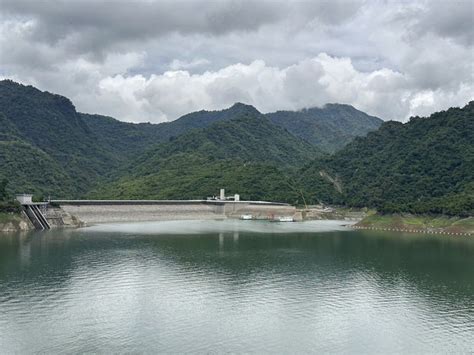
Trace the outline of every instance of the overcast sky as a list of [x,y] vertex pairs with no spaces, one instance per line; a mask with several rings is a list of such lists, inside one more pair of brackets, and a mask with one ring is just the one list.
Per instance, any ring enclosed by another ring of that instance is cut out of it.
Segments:
[[474,98],[474,1],[253,1],[220,0],[216,1],[90,0],[0,0],[0,77],[14,80],[69,97],[79,111],[109,115],[122,120],[138,122],[157,122],[173,120],[186,113],[202,109],[223,109],[238,101],[253,105],[262,112],[320,106],[329,102],[346,103],[384,119],[405,120],[412,115],[424,115],[453,106],[462,106]]

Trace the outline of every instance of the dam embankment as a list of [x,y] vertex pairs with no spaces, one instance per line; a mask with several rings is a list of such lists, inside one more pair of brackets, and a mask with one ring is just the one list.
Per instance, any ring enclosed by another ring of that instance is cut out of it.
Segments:
[[225,201],[203,200],[52,200],[52,204],[68,215],[73,216],[83,223],[88,224],[150,221],[170,220],[215,219],[238,218],[243,214],[250,214],[257,219],[268,219],[277,216],[294,216],[296,212],[296,207],[287,204],[259,201]]

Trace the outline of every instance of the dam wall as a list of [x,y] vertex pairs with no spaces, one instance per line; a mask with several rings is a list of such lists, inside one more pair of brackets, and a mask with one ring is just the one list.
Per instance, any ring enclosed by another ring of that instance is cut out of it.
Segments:
[[268,219],[277,216],[293,216],[296,211],[295,207],[287,204],[258,201],[240,201],[178,200],[154,200],[125,200],[121,201],[117,200],[54,200],[50,202],[69,216],[73,216],[82,223],[89,224],[131,222],[168,220],[217,219],[238,218],[243,214],[250,214],[258,219]]

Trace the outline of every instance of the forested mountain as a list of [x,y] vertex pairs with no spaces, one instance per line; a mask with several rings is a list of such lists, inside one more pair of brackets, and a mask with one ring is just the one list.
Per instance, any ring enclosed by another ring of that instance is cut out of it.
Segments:
[[310,143],[319,147],[327,152],[333,152],[341,148],[358,136],[364,136],[369,132],[375,130],[381,125],[383,121],[377,117],[371,116],[354,108],[353,106],[340,104],[328,104],[321,108],[311,108],[298,111],[279,111],[267,114],[266,115],[272,122],[287,129],[291,133],[304,139]]
[[[9,179],[8,189],[10,193],[21,191],[30,191],[37,194],[71,198],[83,196],[98,183],[107,178],[124,172],[131,161],[140,161],[145,158],[140,156],[145,152],[168,156],[172,153],[199,154],[207,158],[223,160],[234,159],[255,164],[278,164],[281,168],[298,166],[321,154],[318,148],[295,137],[286,130],[274,125],[253,107],[238,103],[227,109],[219,111],[201,111],[188,114],[174,121],[160,124],[135,124],[118,121],[110,117],[78,113],[69,99],[4,79],[0,84],[0,175]],[[171,144],[152,150],[153,145],[167,143]],[[260,120],[246,120],[242,117],[252,117]],[[163,153],[162,149],[170,150]]]
[[[240,113],[255,110],[250,106],[238,104],[227,110],[211,112],[198,112],[191,115],[184,116],[182,120],[164,124],[135,124],[118,121],[110,117],[78,113],[72,103],[65,97],[41,91],[31,86],[26,86],[4,79],[0,84],[0,175],[9,178],[8,189],[10,193],[28,191],[40,195],[51,195],[57,197],[81,197],[103,178],[114,173],[119,167],[124,166],[151,146],[197,127],[208,125],[215,121],[236,118]],[[193,115],[197,116],[196,123],[189,118]]]
[[214,123],[222,121],[228,121],[245,115],[254,116],[262,115],[261,113],[251,105],[247,105],[240,103],[235,103],[234,105],[227,109],[215,111],[209,111],[203,110],[187,114],[173,121],[159,124],[160,130],[160,136],[164,139],[175,137],[187,132],[192,129],[207,127]]
[[[382,120],[358,110],[349,105],[335,104],[328,104],[321,108],[311,108],[298,111],[280,111],[264,114],[266,118],[276,125],[286,129],[291,133],[326,152],[333,152],[341,148],[358,136],[364,136],[369,132],[375,130],[382,124]],[[185,115],[174,121],[160,124],[160,138],[163,142],[167,138],[178,136],[192,128],[204,128],[218,121],[227,121],[243,115],[257,116],[262,115],[254,106],[237,103],[228,109],[217,111],[199,111]]]
[[263,116],[249,113],[238,118],[227,121],[219,121],[203,129],[197,129],[150,149],[121,171],[117,182],[105,184],[90,195],[95,198],[157,198],[172,199],[189,198],[198,199],[211,195],[224,186],[230,193],[240,193],[244,199],[268,199],[296,203],[300,197],[300,192],[292,181],[290,168],[297,168],[315,157],[323,155],[318,149],[305,141],[292,135],[282,128],[274,125]]
[[200,111],[191,113],[183,116],[174,121],[157,124],[143,123],[135,124],[119,121],[111,117],[87,114],[80,114],[84,119],[89,127],[113,150],[123,155],[135,155],[142,152],[151,145],[158,143],[162,143],[188,132],[193,129],[204,128],[216,122],[223,121],[228,121],[249,114],[254,116],[261,115],[253,106],[237,103],[228,109],[217,111]]
[[97,141],[113,154],[118,156],[122,160],[127,160],[140,154],[150,146],[163,141],[167,141],[169,137],[165,137],[161,134],[160,125],[148,123],[139,123],[137,124],[119,121],[111,117],[99,115],[79,113],[80,115],[97,139]]
[[36,193],[52,194],[66,196],[70,195],[75,196],[88,190],[92,181],[111,169],[119,166],[120,156],[113,154],[98,142],[97,136],[88,126],[69,100],[64,97],[40,91],[30,86],[25,86],[6,80],[0,82],[0,109],[2,125],[0,129],[1,144],[0,149],[0,174],[10,180],[9,187],[10,191],[32,191]]
[[205,155],[213,159],[238,159],[245,161],[272,163],[281,167],[296,167],[301,166],[318,156],[323,156],[322,152],[316,147],[299,138],[294,136],[284,129],[274,125],[261,114],[254,115],[249,113],[228,121],[219,121],[205,128],[192,130],[187,133],[172,139],[166,143],[158,145],[147,151],[135,160],[133,164],[135,170],[140,166],[147,166],[151,168],[156,165],[155,160],[165,158],[177,153],[197,153]]
[[145,170],[144,166],[139,166],[141,172],[149,171],[143,174],[126,175],[115,182],[104,184],[89,194],[89,198],[110,199],[201,199],[217,193],[219,188],[225,187],[228,194],[239,193],[242,199],[276,201],[294,203],[301,203],[301,193],[295,181],[287,174],[272,164],[245,162],[239,159],[213,159],[208,156],[198,153],[178,153],[166,158],[155,161],[157,165],[151,170]]
[[283,128],[292,134],[307,141],[321,150],[330,153],[338,150],[358,136],[364,136],[369,132],[375,130],[382,124],[382,120],[358,110],[349,105],[335,104],[328,104],[321,108],[313,108],[296,111],[279,111],[272,113],[262,114],[252,106],[241,103],[237,103],[227,109],[214,111],[203,110],[187,114],[173,121],[156,124],[145,123],[134,124],[118,121],[113,118],[99,115],[81,114],[87,123],[96,133],[104,136],[111,146],[123,147],[123,143],[133,151],[141,149],[152,143],[164,142],[197,128],[205,128],[215,123],[229,121],[245,115],[252,116],[264,116],[274,124]]
[[[342,193],[336,198],[351,206],[366,206],[375,207],[384,212],[399,212],[436,213],[466,215],[474,213],[474,101],[462,108],[452,108],[446,111],[438,112],[426,118],[412,117],[408,123],[386,122],[377,131],[369,133],[366,137],[358,138],[331,157],[315,161],[303,170],[301,180],[314,198],[321,179],[321,172],[325,172],[335,180],[341,188]],[[330,201],[332,196],[325,196]]]

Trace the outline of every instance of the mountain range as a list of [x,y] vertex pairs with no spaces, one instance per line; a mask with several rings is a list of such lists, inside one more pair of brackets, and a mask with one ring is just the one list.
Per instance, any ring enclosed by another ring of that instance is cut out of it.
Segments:
[[110,117],[79,113],[69,99],[10,81],[0,81],[0,177],[8,178],[8,192],[32,192],[38,195],[60,198],[187,199],[202,198],[214,194],[222,187],[233,193],[238,193],[245,199],[282,201],[297,204],[327,203],[358,207],[372,207],[384,212],[438,213],[452,215],[473,215],[474,206],[474,103],[436,113],[428,117],[413,117],[406,123],[392,121],[386,122],[357,110],[350,105],[328,104],[323,107],[263,114],[252,106],[238,103],[225,110],[192,112],[174,121],[159,124],[122,122]]
[[[227,109],[218,111],[199,111],[188,114],[174,121],[158,124],[143,123],[137,124],[122,122],[107,116],[78,113],[69,99],[4,79],[0,84],[0,119],[2,123],[0,130],[0,154],[1,174],[9,178],[9,192],[31,191],[37,194],[65,197],[83,197],[96,185],[137,169],[130,163],[143,161],[147,157],[163,160],[176,153],[197,153],[215,159],[235,159],[247,162],[270,164],[280,167],[297,167],[331,150],[324,143],[314,144],[319,139],[309,136],[301,137],[287,128],[304,126],[309,122],[308,114],[304,113],[305,119],[291,118],[293,125],[286,119],[277,124],[271,114],[264,115],[252,106],[238,103]],[[354,119],[362,126],[367,119],[373,123],[366,127],[366,133],[383,121],[353,109],[358,114]],[[324,135],[345,137],[340,144],[346,143],[364,131],[348,129],[342,133],[328,130]],[[337,107],[331,104],[312,119],[324,126],[330,123],[323,123]]]
[[378,129],[383,121],[378,118],[369,115],[354,108],[353,106],[341,104],[327,104],[322,108],[311,108],[298,111],[279,111],[265,115],[275,124],[285,128],[290,132],[314,145],[321,147],[324,151],[332,153],[340,149],[356,137],[360,136],[364,136],[370,131]]

